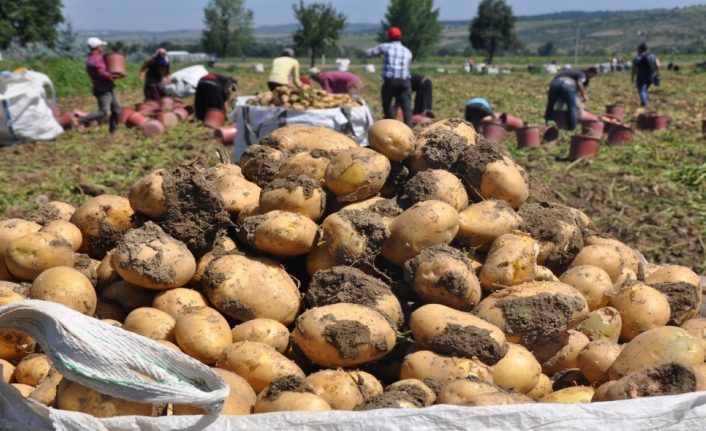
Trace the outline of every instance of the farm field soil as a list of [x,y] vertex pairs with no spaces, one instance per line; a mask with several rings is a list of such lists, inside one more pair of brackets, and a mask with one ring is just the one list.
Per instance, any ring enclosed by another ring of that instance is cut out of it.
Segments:
[[[662,86],[651,90],[651,108],[669,116],[668,130],[654,133],[637,132],[631,146],[622,147],[601,146],[594,162],[581,161],[574,163],[567,162],[569,133],[563,133],[557,144],[534,150],[517,150],[514,134],[508,133],[504,141],[517,160],[531,173],[547,181],[554,192],[557,201],[579,208],[592,218],[599,228],[642,252],[650,262],[683,264],[702,274],[706,274],[706,143],[701,136],[702,113],[706,110],[706,74],[685,71],[680,74],[664,72]],[[0,149],[0,217],[23,217],[48,200],[59,200],[78,205],[98,192],[125,194],[133,183],[154,169],[178,163],[189,163],[198,159],[203,166],[217,163],[216,149],[225,147],[213,138],[213,131],[196,123],[181,123],[162,136],[146,139],[139,130],[122,128],[114,135],[107,134],[107,126],[93,127],[83,134],[66,133],[53,142],[41,142]],[[438,117],[462,117],[465,100],[478,96],[487,98],[497,112],[508,112],[530,123],[542,123],[549,75],[514,74],[494,76],[471,76],[464,74],[432,74],[434,89],[434,111]],[[587,109],[595,113],[603,112],[606,105],[618,102],[627,106],[626,118],[634,125],[634,115],[639,103],[628,74],[600,75],[589,83]],[[365,97],[376,115],[381,116],[378,74],[364,74]],[[266,76],[246,72],[237,74],[242,95],[266,90]],[[91,95],[62,99],[59,104],[62,110],[77,108],[93,111],[95,102]],[[127,90],[118,95],[124,107],[141,101],[141,90]]]

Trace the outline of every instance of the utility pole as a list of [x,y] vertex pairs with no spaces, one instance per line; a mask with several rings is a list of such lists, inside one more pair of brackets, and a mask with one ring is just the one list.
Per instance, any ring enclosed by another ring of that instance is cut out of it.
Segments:
[[578,58],[579,38],[579,29],[578,25],[576,29],[575,48],[575,63],[573,64],[577,65],[578,63]]

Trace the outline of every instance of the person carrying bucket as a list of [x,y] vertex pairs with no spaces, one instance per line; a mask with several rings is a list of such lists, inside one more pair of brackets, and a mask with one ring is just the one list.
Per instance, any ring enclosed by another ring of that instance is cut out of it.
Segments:
[[143,88],[145,100],[159,100],[166,96],[165,81],[169,81],[170,67],[169,60],[166,54],[166,49],[160,47],[151,59],[144,62],[140,70],[139,79],[145,83]]
[[548,99],[545,112],[545,125],[554,120],[555,105],[559,102],[567,105],[569,116],[567,123],[569,130],[574,130],[578,123],[578,112],[582,107],[578,99],[579,95],[583,101],[589,100],[585,90],[591,79],[597,75],[597,69],[594,67],[590,67],[583,71],[572,69],[564,70],[556,75],[550,84],[548,95]]
[[656,55],[650,52],[646,44],[642,42],[637,48],[638,54],[633,61],[631,77],[631,82],[636,84],[642,107],[646,107],[648,103],[648,90],[651,84],[659,85],[658,78],[658,70],[660,66],[660,62]]

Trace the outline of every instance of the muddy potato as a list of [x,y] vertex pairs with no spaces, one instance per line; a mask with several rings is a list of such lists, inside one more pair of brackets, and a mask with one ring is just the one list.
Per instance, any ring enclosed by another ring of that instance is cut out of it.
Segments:
[[107,253],[105,257],[100,261],[100,263],[96,269],[97,281],[96,287],[102,290],[106,286],[120,279],[120,277],[113,265],[113,258],[115,250],[113,249]]
[[367,398],[365,401],[355,407],[353,411],[364,411],[391,408],[418,408],[422,407],[413,396],[409,395],[407,392],[397,391],[390,391]]
[[301,175],[299,176],[291,176],[275,180],[268,184],[264,185],[260,193],[259,204],[259,211],[264,214],[271,211],[280,210],[300,214],[308,218],[317,223],[323,216],[326,206],[326,195],[317,180]]
[[290,335],[288,329],[280,323],[271,319],[262,318],[251,320],[240,324],[234,327],[231,332],[232,336],[232,342],[247,341],[258,342],[269,345],[277,350],[280,354],[285,354],[289,347],[289,341]]
[[236,225],[242,226],[247,218],[251,216],[262,215],[263,213],[260,208],[259,203],[252,203],[243,208],[238,214],[236,221]]
[[325,171],[333,155],[327,151],[321,150],[315,150],[311,151],[305,151],[299,152],[291,156],[284,160],[275,176],[278,180],[291,175],[298,176],[303,175],[318,181],[323,180],[325,176]]
[[133,184],[128,194],[128,198],[131,207],[135,212],[145,214],[150,218],[159,220],[163,217],[167,209],[165,198],[162,186],[163,182],[162,174],[164,169],[157,169],[144,178]]
[[45,354],[32,354],[22,359],[17,365],[14,371],[14,378],[17,383],[25,384],[34,387],[38,385],[40,381],[48,375],[51,369],[51,364]]
[[694,367],[685,363],[672,362],[641,370],[627,375],[618,380],[606,390],[605,401],[612,401],[655,396],[675,395],[706,390],[706,378]]
[[415,257],[424,249],[440,244],[449,244],[458,233],[459,217],[455,209],[448,204],[438,201],[424,201],[414,205],[393,220],[390,226],[391,235],[383,244],[381,250],[383,257],[394,264],[402,266],[406,261]]
[[438,395],[436,400],[436,404],[442,404],[461,405],[469,398],[475,395],[486,393],[502,392],[502,389],[492,383],[475,376],[470,376],[453,381],[445,385]]
[[77,252],[88,254],[93,259],[102,259],[108,251],[114,248],[120,238],[129,230],[135,227],[132,221],[134,213],[127,198],[110,195],[103,195],[92,198],[77,209],[69,221],[81,229],[83,243]]
[[621,255],[615,248],[607,245],[589,245],[581,249],[572,262],[569,268],[574,268],[580,266],[588,265],[601,268],[608,274],[612,282],[617,281],[621,274],[623,267],[623,263]]
[[677,265],[671,265],[662,268],[654,272],[645,279],[645,283],[651,286],[663,283],[672,283],[683,282],[691,284],[699,288],[700,289],[702,287],[701,278],[689,268]]
[[507,202],[502,200],[489,199],[471,205],[459,213],[459,229],[455,239],[462,244],[483,251],[489,250],[493,242],[500,236],[504,234],[509,234],[519,227],[522,220]]
[[34,222],[21,219],[9,219],[0,221],[0,280],[10,280],[14,278],[7,268],[5,261],[5,253],[10,242],[27,234],[37,232],[42,228],[42,225]]
[[323,240],[330,255],[338,262],[349,265],[367,262],[372,262],[379,253],[383,244],[390,236],[390,232],[380,216],[370,211],[364,210],[349,210],[345,209],[328,216],[322,223]]
[[375,122],[370,128],[368,132],[368,140],[371,148],[385,155],[389,160],[396,161],[400,161],[404,160],[412,154],[416,148],[416,139],[412,130],[405,124],[396,120],[390,119],[383,119]]
[[88,387],[63,378],[61,382],[58,386],[55,407],[61,410],[64,410],[85,413],[98,418],[106,418],[120,416],[136,415],[143,416],[152,416],[153,404],[139,403],[122,399],[107,395],[102,394]]
[[363,394],[357,380],[348,372],[341,370],[322,370],[306,376],[305,380],[313,389],[315,394],[322,398],[331,405],[334,410],[352,410],[357,405],[361,403],[367,398],[368,394]]
[[475,145],[477,141],[477,136],[478,134],[471,123],[460,118],[448,118],[446,119],[442,119],[431,122],[423,123],[419,128],[415,127],[415,132],[423,133],[435,130],[440,130],[440,129],[453,131],[453,132],[466,139],[466,145]]
[[573,330],[569,330],[552,338],[548,344],[542,345],[534,348],[533,353],[542,367],[542,373],[551,376],[562,370],[578,368],[577,361],[578,356],[582,349],[588,345],[590,341],[583,333]]
[[[211,368],[211,370],[223,379],[230,388],[230,392],[221,411],[220,415],[246,415],[251,414],[255,404],[257,396],[246,380],[232,372],[218,368]],[[173,404],[173,415],[203,415],[207,414],[205,410],[196,407],[184,405]]]
[[552,392],[536,401],[540,403],[554,403],[567,404],[590,403],[595,393],[595,388],[588,386],[575,386]]
[[642,259],[638,256],[634,250],[625,244],[617,240],[610,238],[605,238],[598,235],[584,237],[584,246],[595,245],[606,245],[612,247],[619,252],[622,261],[624,266],[629,268],[636,274],[641,274]]
[[5,383],[14,383],[14,376],[15,366],[9,362],[3,359],[0,359],[0,366],[2,366],[2,378]]
[[607,272],[601,268],[588,265],[584,265],[571,268],[559,277],[560,281],[573,287],[583,294],[586,299],[590,311],[592,311],[606,306],[613,291],[613,284]]
[[225,203],[225,209],[232,215],[236,215],[242,210],[249,205],[259,203],[261,188],[256,184],[247,180],[243,177],[238,175],[226,175],[218,180],[215,184]]
[[532,399],[536,401],[545,396],[549,394],[553,391],[552,382],[549,377],[544,374],[540,374],[537,383],[526,395]]
[[294,152],[301,151],[325,150],[335,154],[345,149],[355,148],[359,146],[358,142],[344,134],[322,126],[298,125],[287,125],[274,131],[260,140],[260,144],[283,150]]
[[611,366],[608,372],[611,380],[617,380],[632,372],[671,362],[679,362],[691,365],[697,365],[704,362],[704,350],[699,340],[680,328],[663,326],[648,330],[638,335],[629,342],[622,350]]
[[513,390],[526,394],[533,390],[539,382],[540,376],[542,373],[542,367],[532,353],[524,347],[519,344],[508,343],[508,352],[500,361],[493,365],[492,369],[493,383],[506,389]]
[[437,304],[428,304],[419,308],[412,313],[409,320],[409,325],[415,340],[424,348],[439,353],[459,357],[476,358],[488,365],[494,365],[508,353],[508,346],[503,333],[498,327],[470,314]]
[[520,233],[503,234],[494,241],[488,253],[480,273],[479,280],[482,287],[488,290],[496,290],[533,281],[536,275],[537,258],[539,247],[536,241],[528,235]]
[[456,176],[449,172],[444,170],[435,169],[420,172],[413,176],[404,186],[404,192],[412,204],[419,202],[430,200],[435,200],[444,202],[454,207],[457,211],[461,211],[467,208],[469,203],[468,195],[462,183]]
[[139,287],[125,281],[121,280],[107,286],[102,293],[102,297],[109,300],[114,301],[120,305],[125,313],[129,313],[138,308],[143,307],[150,307],[155,297],[156,291]]
[[248,147],[243,153],[240,160],[240,166],[243,177],[262,188],[274,179],[282,163],[288,157],[285,152],[264,145],[256,144]]
[[651,285],[652,288],[663,294],[669,303],[670,313],[668,324],[678,326],[688,320],[699,316],[702,302],[702,292],[701,287],[687,282],[679,281],[681,282],[667,282]]
[[341,151],[332,158],[325,171],[325,187],[335,194],[339,202],[353,202],[363,200],[377,194],[384,184],[390,172],[391,167],[390,162],[385,156],[368,148],[359,147]]
[[229,163],[219,163],[214,166],[205,170],[203,173],[205,178],[209,181],[214,183],[221,178],[227,175],[242,175],[242,171],[239,165]]
[[690,319],[683,323],[680,327],[686,331],[691,335],[695,337],[700,340],[702,346],[706,351],[706,319]]
[[379,313],[369,308],[354,304],[339,303],[310,309],[297,318],[294,331],[294,337],[298,346],[312,362],[327,367],[343,367],[359,365],[379,359],[391,351],[396,341],[396,332],[386,318]]
[[126,330],[146,337],[155,340],[165,340],[174,343],[176,342],[174,331],[176,322],[174,318],[168,314],[155,308],[143,307],[145,308],[139,308],[131,312],[125,319],[123,323],[122,328]]
[[285,325],[291,324],[299,312],[301,305],[300,293],[297,286],[289,275],[278,262],[267,258],[248,257],[240,255],[226,255],[213,261],[205,273],[203,283],[205,292],[210,301],[219,311],[240,321],[246,321],[258,318],[267,318],[275,320]]
[[404,264],[404,277],[406,282],[410,284],[415,292],[427,303],[438,303],[462,311],[470,310],[481,300],[481,289],[473,267],[473,263],[464,253],[445,244],[441,244],[422,250],[420,254]]
[[585,346],[579,354],[577,358],[577,365],[586,379],[593,385],[597,386],[610,380],[608,374],[608,370],[622,350],[621,346],[616,343],[608,341],[592,341]]
[[69,221],[76,209],[74,206],[60,201],[51,201],[36,210],[26,218],[28,221],[37,223],[43,226],[55,220],[60,220]]
[[431,406],[436,401],[436,394],[433,389],[426,385],[423,381],[415,379],[408,379],[395,382],[386,388],[386,392],[397,391],[405,392],[416,400],[423,407]]
[[473,144],[469,143],[468,139],[452,130],[443,127],[426,130],[422,130],[415,134],[417,141],[416,149],[404,162],[408,169],[413,174],[430,169],[437,169],[452,170],[456,164],[459,156],[466,147]]
[[176,342],[183,352],[197,360],[209,365],[215,364],[225,347],[233,341],[229,326],[225,318],[212,308],[205,307],[196,309],[190,309],[177,316],[174,331]]
[[40,274],[48,269],[61,266],[74,267],[74,251],[68,243],[54,234],[43,232],[34,232],[10,241],[5,252],[5,262],[10,273],[18,279],[25,281],[34,281]]
[[624,266],[622,271],[620,275],[614,284],[614,288],[622,287],[625,282],[630,281],[637,281],[637,274],[633,272],[630,268]]
[[100,264],[98,260],[91,259],[85,254],[76,253],[74,257],[74,266],[73,268],[85,276],[91,283],[94,288],[97,286],[98,278],[97,273],[97,269]]
[[382,385],[376,377],[369,373],[364,371],[356,370],[348,370],[347,372],[354,378],[362,392],[369,397],[383,393],[384,390]]
[[94,288],[89,279],[78,271],[72,268],[64,266],[60,266],[48,269],[40,274],[34,281],[30,290],[30,296],[34,299],[40,299],[61,304],[88,316],[94,316],[97,304],[97,297]]
[[263,413],[283,411],[327,411],[332,409],[330,404],[324,399],[316,394],[314,390],[301,376],[292,375],[275,378],[268,387],[259,394],[254,409],[254,413]]
[[39,232],[44,232],[51,233],[63,239],[70,244],[73,250],[77,251],[80,247],[82,243],[82,235],[80,230],[73,224],[64,220],[56,220],[49,223],[42,228]]
[[475,359],[460,358],[438,354],[427,350],[422,350],[409,354],[404,360],[401,370],[399,380],[414,379],[423,380],[428,378],[440,381],[445,384],[470,376],[475,376],[492,383],[493,379],[490,367]]
[[309,253],[317,242],[319,234],[317,224],[310,219],[302,215],[290,212],[276,210],[261,215],[248,217],[238,233],[239,238],[248,246],[258,251],[280,257],[291,257]]
[[[548,339],[575,327],[585,319],[589,313],[585,300],[581,294],[572,287],[559,282],[531,282],[495,292],[481,301],[473,311],[475,315],[488,321],[499,327],[506,335],[507,341],[512,343],[521,344],[526,347],[543,343]],[[552,316],[550,321],[543,316]]]
[[545,267],[537,264],[537,271],[535,276],[534,281],[548,281],[559,282],[560,279],[556,277],[552,271]]
[[664,295],[658,291],[644,284],[638,282],[628,287],[625,287],[614,295],[610,300],[608,305],[618,310],[621,316],[622,324],[620,335],[620,339],[624,341],[629,341],[645,331],[666,325],[670,318],[670,310],[669,303]]
[[576,329],[588,337],[590,341],[594,341],[603,340],[617,343],[619,339],[622,327],[622,320],[619,311],[611,307],[604,307],[590,312],[587,319],[582,322]]

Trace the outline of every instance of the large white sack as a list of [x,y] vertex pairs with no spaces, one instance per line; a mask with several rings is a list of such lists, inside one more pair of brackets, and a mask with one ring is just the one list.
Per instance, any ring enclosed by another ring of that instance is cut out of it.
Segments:
[[164,87],[168,95],[174,97],[185,97],[195,94],[198,83],[201,78],[209,73],[205,67],[201,65],[195,65],[180,70],[171,74],[171,82]]

